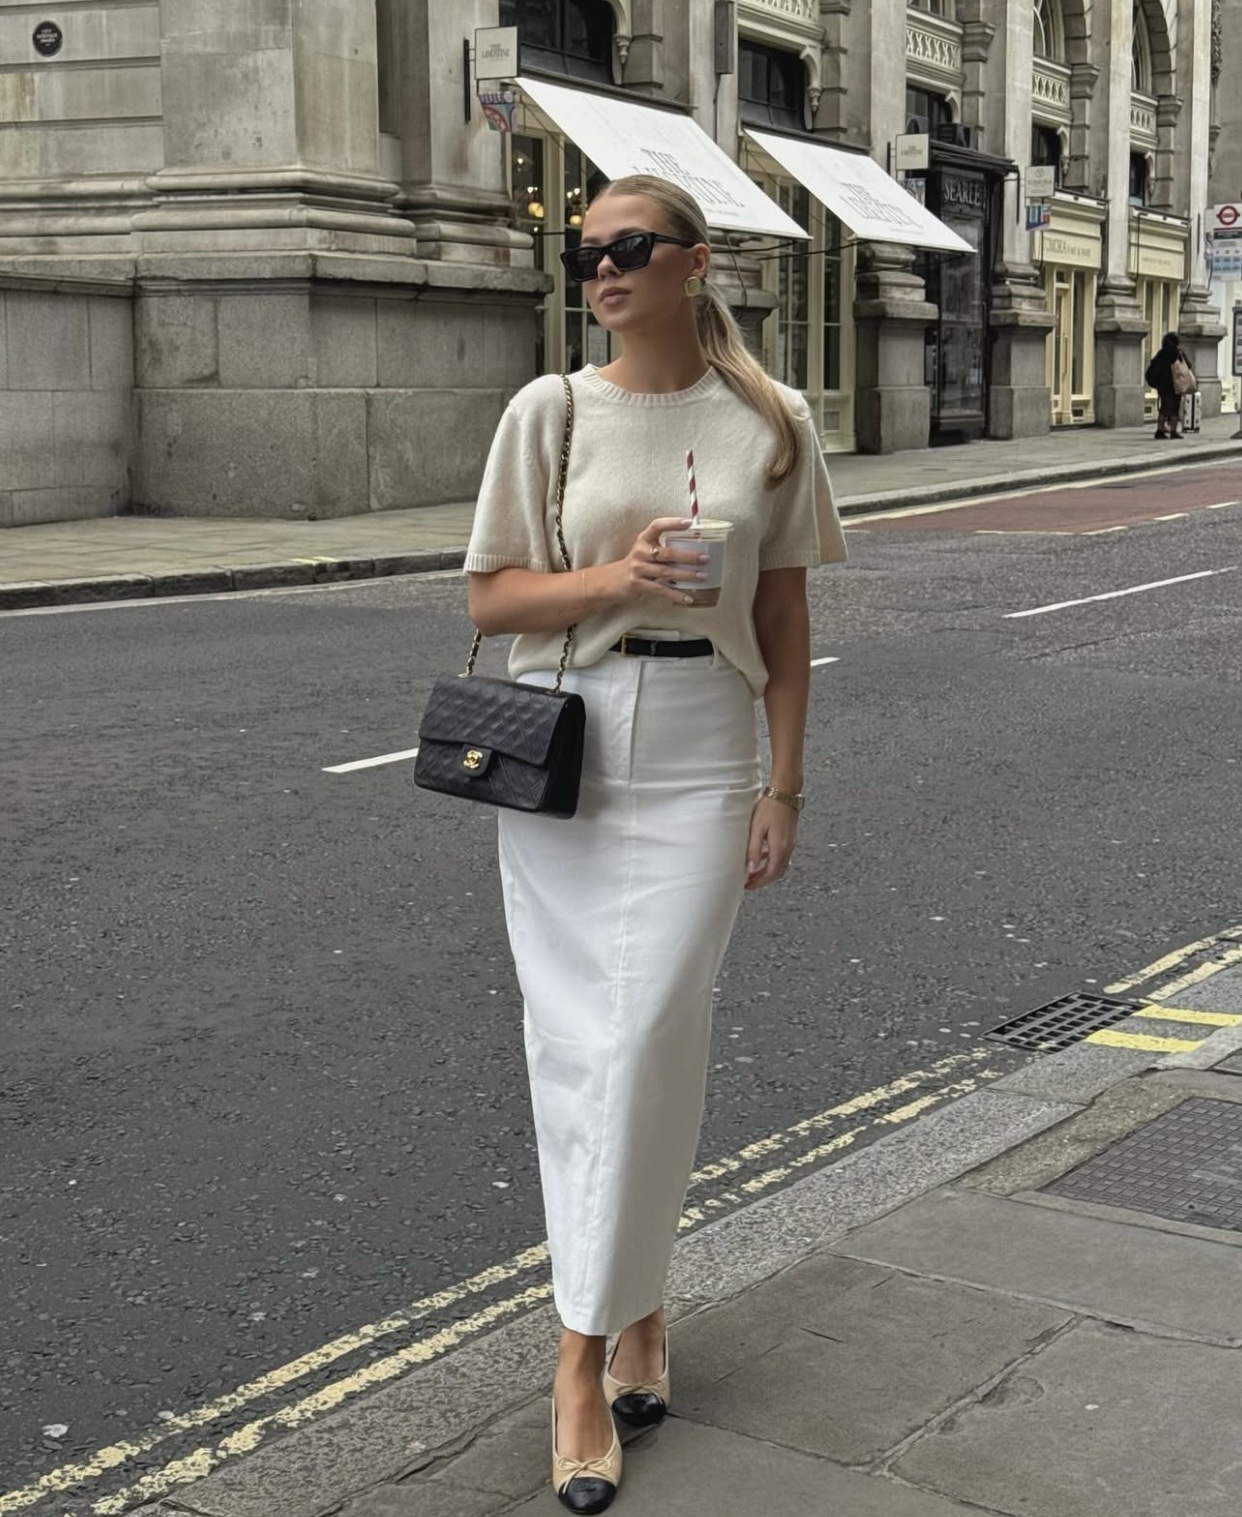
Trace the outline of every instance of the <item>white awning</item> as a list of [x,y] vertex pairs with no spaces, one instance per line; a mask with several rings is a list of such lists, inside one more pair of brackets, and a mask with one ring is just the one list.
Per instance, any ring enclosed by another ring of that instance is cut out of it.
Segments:
[[746,129],[748,136],[833,213],[858,239],[907,245],[959,253],[975,253],[972,247],[923,206],[870,157],[833,148],[825,144]]
[[702,208],[709,225],[717,229],[805,240],[809,234],[768,197],[690,117],[647,105],[522,77],[515,83],[611,180],[633,174],[648,174],[671,180],[691,193]]

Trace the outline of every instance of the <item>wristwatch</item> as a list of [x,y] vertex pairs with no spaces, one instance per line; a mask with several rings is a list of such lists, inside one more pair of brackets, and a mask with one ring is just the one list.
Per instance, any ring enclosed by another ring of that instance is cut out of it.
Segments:
[[796,794],[776,789],[769,785],[763,788],[762,797],[774,800],[791,808],[797,813],[801,812],[805,805],[805,797],[802,793]]

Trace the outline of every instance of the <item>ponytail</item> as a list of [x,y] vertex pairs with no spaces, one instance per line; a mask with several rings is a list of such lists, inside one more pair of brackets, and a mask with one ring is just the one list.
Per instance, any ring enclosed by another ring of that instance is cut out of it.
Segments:
[[799,463],[802,441],[800,429],[786,401],[770,377],[746,347],[740,327],[724,299],[712,285],[706,285],[701,295],[696,298],[698,335],[708,362],[742,400],[760,414],[775,436],[776,445],[768,465],[768,482],[775,485],[789,477]]
[[[762,417],[774,435],[775,445],[767,470],[769,484],[778,484],[792,474],[800,459],[802,438],[799,422],[776,384],[747,349],[742,332],[726,301],[709,282],[695,298],[698,336],[709,365],[718,372],[735,394]],[[672,234],[695,244],[710,245],[709,233],[701,208],[690,194],[672,182],[650,175],[632,175],[611,182],[599,193],[641,196],[654,204],[663,215]]]

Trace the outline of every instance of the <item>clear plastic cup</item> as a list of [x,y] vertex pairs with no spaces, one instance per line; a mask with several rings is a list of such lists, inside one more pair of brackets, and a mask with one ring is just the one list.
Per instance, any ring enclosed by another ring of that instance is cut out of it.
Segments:
[[[694,606],[711,606],[718,603],[723,583],[728,539],[734,523],[728,521],[700,518],[694,527],[664,531],[660,537],[661,546],[706,553],[709,559],[708,564],[696,566],[706,577],[702,580],[671,581],[674,587],[689,594]],[[694,572],[695,566],[687,564],[687,572]]]

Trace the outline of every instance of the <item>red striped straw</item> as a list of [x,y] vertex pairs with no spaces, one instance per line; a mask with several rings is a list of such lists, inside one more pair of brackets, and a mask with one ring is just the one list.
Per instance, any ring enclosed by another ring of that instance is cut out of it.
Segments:
[[697,520],[699,513],[699,507],[693,450],[687,450],[686,460],[689,492],[691,505],[691,520]]

